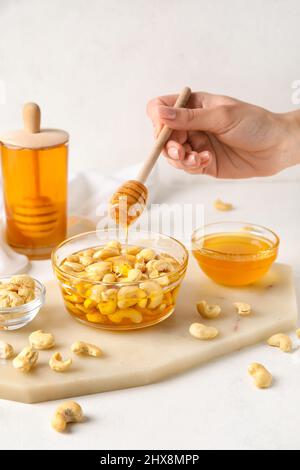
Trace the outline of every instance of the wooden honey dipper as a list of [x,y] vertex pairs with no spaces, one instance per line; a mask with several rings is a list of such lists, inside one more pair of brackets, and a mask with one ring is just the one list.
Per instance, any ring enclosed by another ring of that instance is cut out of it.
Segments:
[[[135,180],[129,180],[122,184],[113,195],[110,201],[111,211],[110,211],[113,218],[119,223],[123,225],[128,226],[140,216],[146,206],[148,197],[148,190],[144,183],[145,183],[173,130],[164,125],[158,136],[152,149]],[[191,95],[191,88],[185,87],[178,96],[174,106],[174,108],[181,108],[185,107]]]
[[[33,180],[34,184],[32,190],[32,196],[24,198],[24,204],[13,207],[13,218],[18,229],[26,236],[33,238],[39,238],[48,237],[55,229],[57,222],[58,212],[56,207],[49,198],[41,194],[40,183],[40,174],[38,150],[32,149],[32,162]],[[24,105],[23,112],[24,129],[26,133],[33,134],[40,133],[41,112],[39,106],[34,103],[28,103]]]

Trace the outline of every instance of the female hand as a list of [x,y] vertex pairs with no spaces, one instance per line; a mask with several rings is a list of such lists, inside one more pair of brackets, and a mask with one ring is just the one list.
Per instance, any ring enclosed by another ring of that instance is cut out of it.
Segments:
[[156,136],[164,124],[174,130],[164,150],[165,155],[172,166],[192,174],[206,174],[221,178],[246,178],[258,176],[269,176],[299,162],[300,148],[300,121],[299,112],[277,114],[256,106],[229,97],[201,92],[192,94],[186,109],[176,109],[172,107],[176,101],[177,95],[163,96],[150,101],[147,108],[147,112],[153,123]]

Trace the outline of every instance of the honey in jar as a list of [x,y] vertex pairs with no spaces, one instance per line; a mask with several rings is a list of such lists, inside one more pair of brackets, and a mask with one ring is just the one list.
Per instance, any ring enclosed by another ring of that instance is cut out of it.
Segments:
[[[277,256],[279,240],[275,234],[267,229],[257,226],[250,226],[228,222],[225,224],[212,224],[205,229],[203,234],[199,237],[199,231],[196,231],[193,236],[193,253],[201,269],[206,274],[217,283],[229,286],[244,286],[254,283],[267,273]],[[238,229],[231,232],[230,229]]]
[[23,109],[24,129],[8,133],[0,138],[1,142],[1,158],[3,181],[4,200],[6,216],[6,237],[8,242],[15,250],[24,254],[33,259],[39,259],[48,258],[53,248],[65,238],[66,234],[67,171],[68,153],[68,134],[64,131],[53,129],[40,129],[40,109],[35,103],[28,103]]

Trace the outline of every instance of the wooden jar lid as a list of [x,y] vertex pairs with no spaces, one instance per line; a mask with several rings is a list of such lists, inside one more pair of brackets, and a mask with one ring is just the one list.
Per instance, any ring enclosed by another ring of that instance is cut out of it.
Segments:
[[23,113],[24,129],[10,131],[0,136],[0,142],[6,146],[31,149],[39,149],[53,147],[67,143],[69,139],[69,134],[63,130],[55,129],[40,129],[41,113],[39,106],[34,103],[26,103],[23,108]]

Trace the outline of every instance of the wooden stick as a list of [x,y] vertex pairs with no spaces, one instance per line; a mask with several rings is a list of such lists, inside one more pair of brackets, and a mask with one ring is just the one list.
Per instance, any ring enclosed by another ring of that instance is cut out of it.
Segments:
[[[138,182],[144,183],[148,177],[152,170],[158,158],[170,136],[173,130],[164,125],[151,151],[139,173],[136,179]],[[178,97],[175,103],[174,108],[181,108],[185,107],[190,97],[191,93],[191,88],[185,87],[178,96]]]

